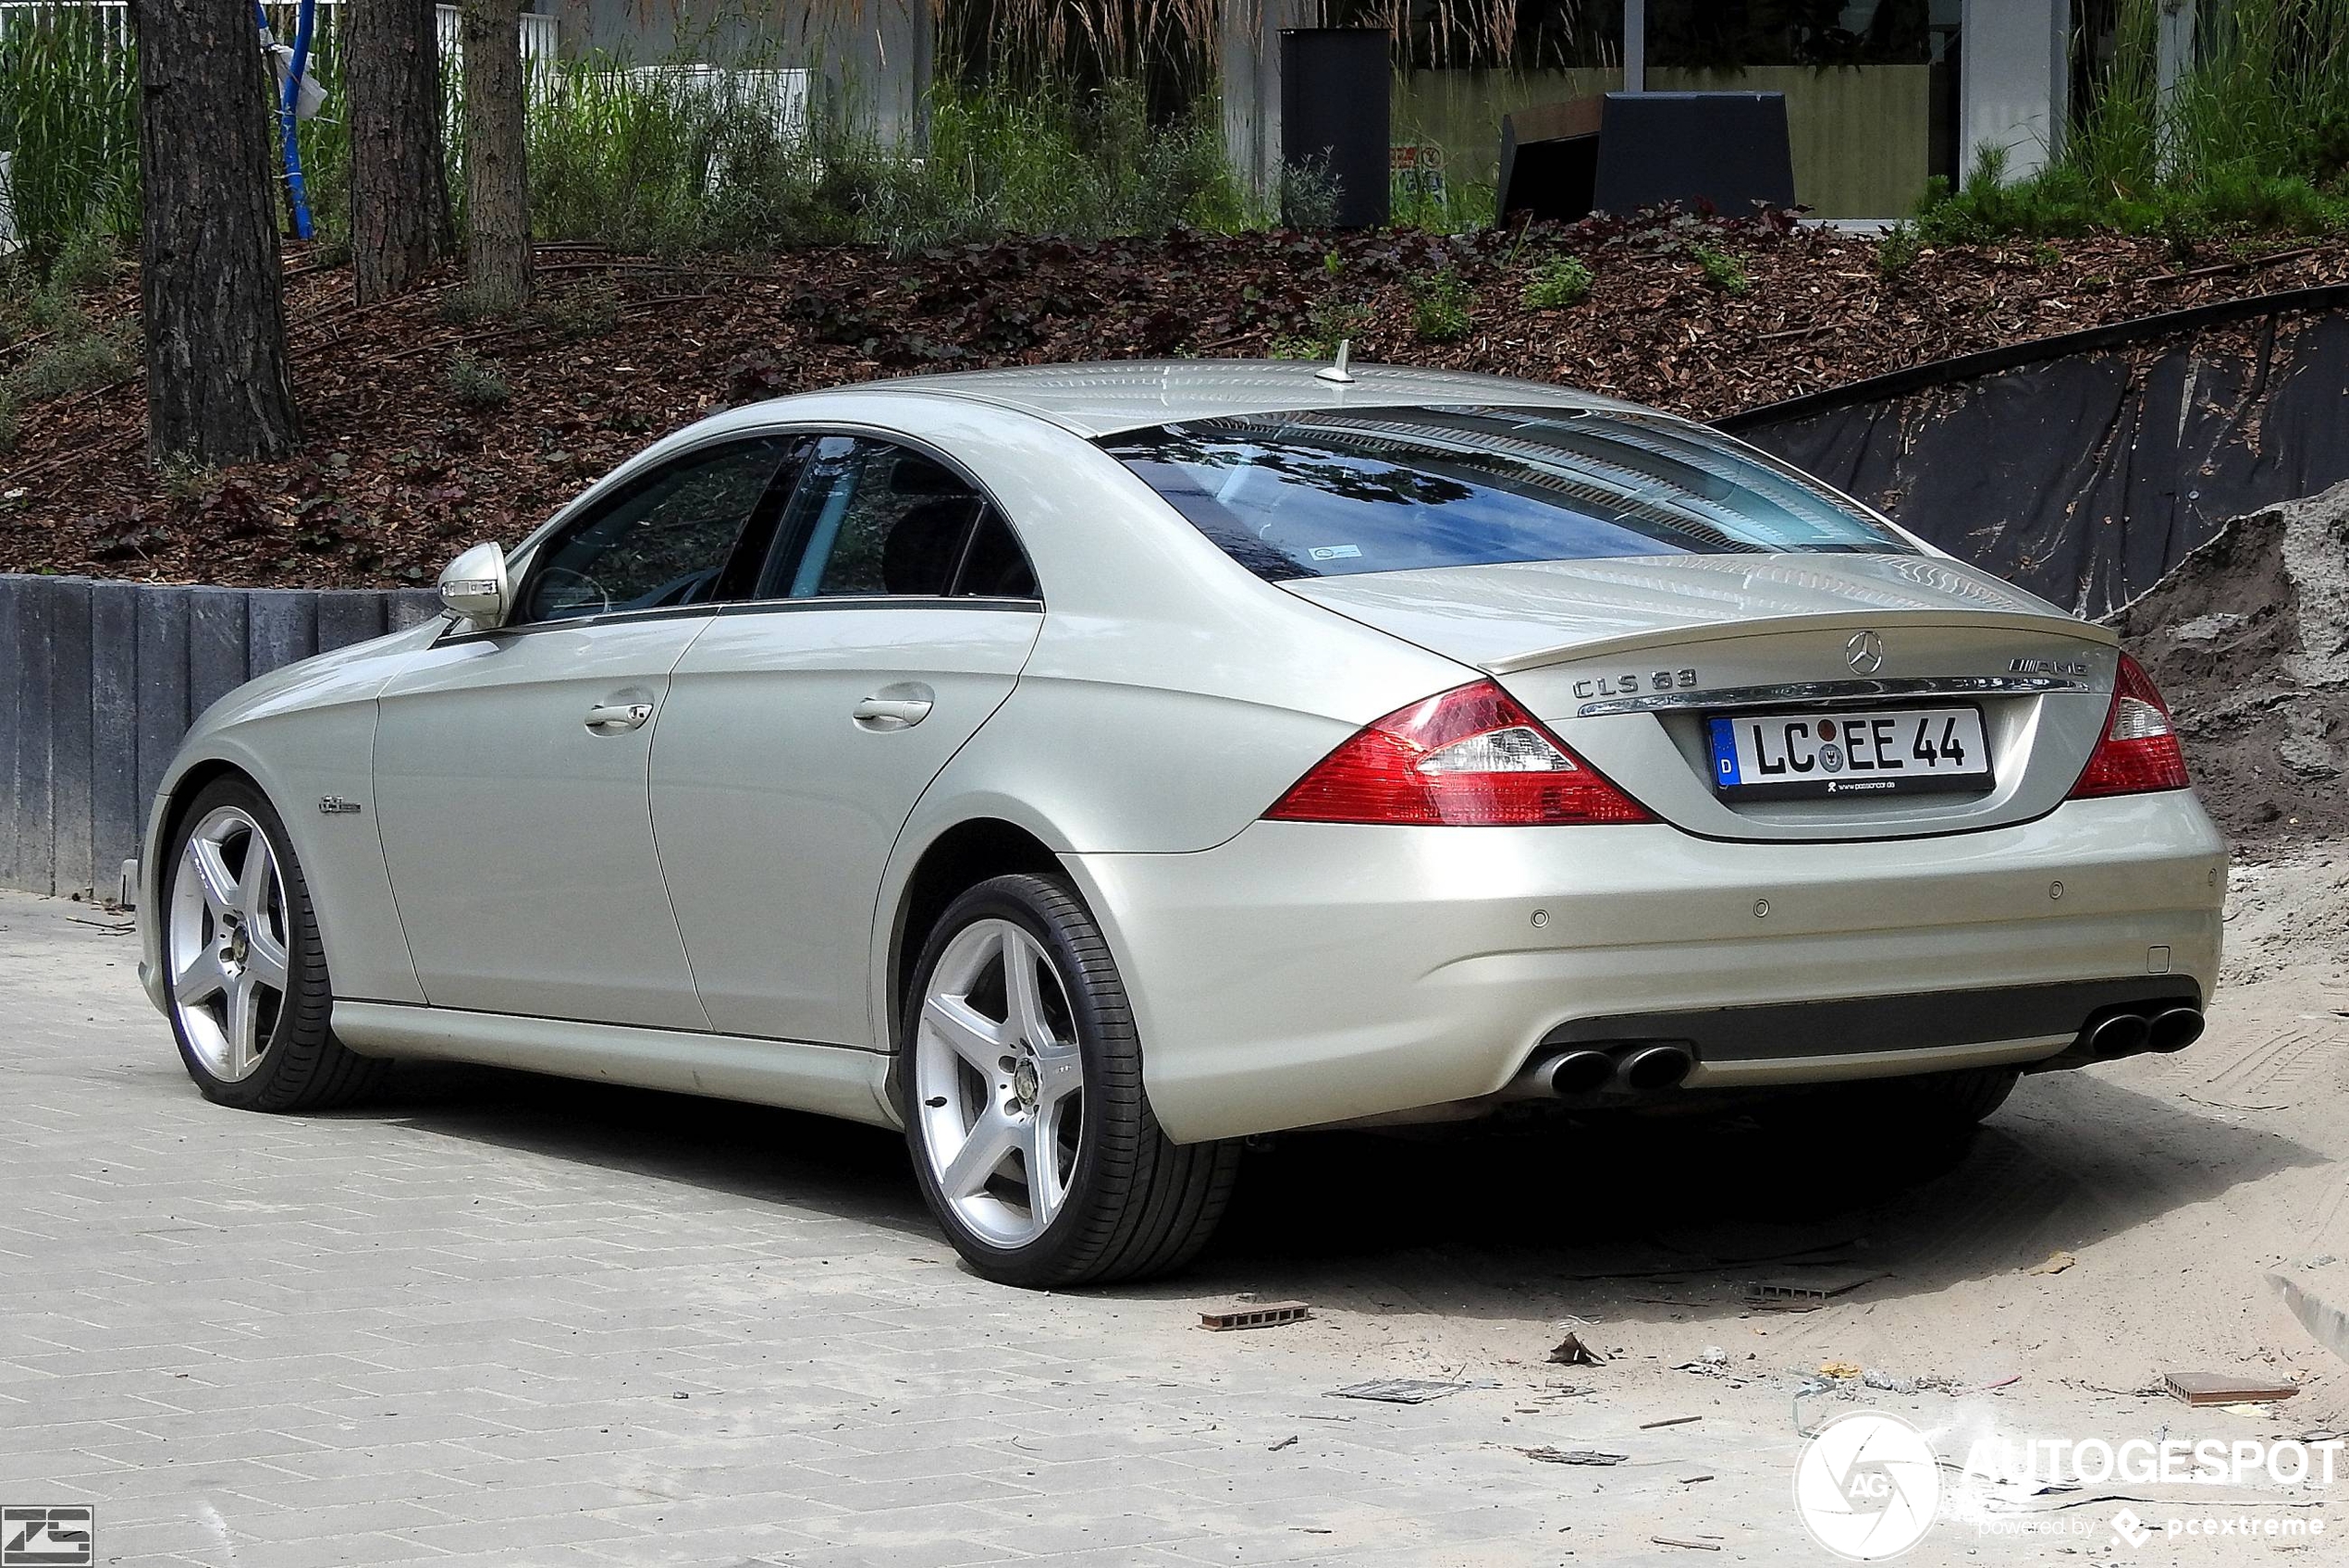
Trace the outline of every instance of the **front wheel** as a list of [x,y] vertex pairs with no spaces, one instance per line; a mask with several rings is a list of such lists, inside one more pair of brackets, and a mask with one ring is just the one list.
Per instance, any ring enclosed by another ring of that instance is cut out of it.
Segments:
[[170,843],[162,883],[163,955],[172,1028],[187,1072],[207,1099],[241,1109],[269,1111],[315,1111],[349,1103],[379,1084],[387,1064],[355,1055],[333,1037],[328,1025],[332,992],[305,878],[278,815],[260,790],[240,778],[224,778],[208,785],[191,801]]
[[978,1272],[999,1282],[1040,1288],[1137,1280],[1181,1268],[1205,1244],[1230,1197],[1240,1149],[1236,1142],[1176,1145],[1161,1132],[1142,1087],[1139,1043],[1123,986],[1099,928],[1068,887],[1048,877],[1024,874],[992,878],[960,896],[936,924],[915,970],[900,1038],[901,1107],[916,1176],[928,1203],[958,1250]]

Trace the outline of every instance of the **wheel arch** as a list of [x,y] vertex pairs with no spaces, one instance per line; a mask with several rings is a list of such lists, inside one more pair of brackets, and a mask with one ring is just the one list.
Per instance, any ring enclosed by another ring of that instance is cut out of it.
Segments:
[[906,987],[922,947],[940,916],[961,892],[993,876],[1026,871],[1064,879],[1065,872],[1058,854],[1033,831],[1003,817],[982,815],[966,818],[944,829],[925,846],[908,872],[896,899],[887,937],[882,1047],[894,1053]]

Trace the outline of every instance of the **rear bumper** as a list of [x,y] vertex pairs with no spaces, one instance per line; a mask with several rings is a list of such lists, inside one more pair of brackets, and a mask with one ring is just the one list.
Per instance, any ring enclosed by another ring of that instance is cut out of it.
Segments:
[[[1219,848],[1193,854],[1065,856],[1113,945],[1143,1035],[1147,1089],[1169,1134],[1189,1142],[1409,1111],[1496,1094],[1549,1041],[1642,1015],[1775,1008],[1781,1044],[1767,1052],[1701,1051],[1691,1085],[1823,1081],[2051,1057],[2070,1043],[2081,1019],[2053,1028],[2041,987],[2103,983],[2160,995],[2208,997],[2219,965],[2225,847],[2196,802],[2184,792],[2070,803],[2037,822],[1977,833],[1866,843],[1722,843],[1659,826],[1524,829],[1375,827],[1260,822]],[[1902,1034],[1900,1011],[1817,1005],[1917,997],[1940,1024]]]

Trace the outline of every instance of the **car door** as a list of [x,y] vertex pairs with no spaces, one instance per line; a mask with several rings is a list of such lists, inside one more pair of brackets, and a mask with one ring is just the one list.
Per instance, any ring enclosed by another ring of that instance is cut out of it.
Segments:
[[446,636],[392,682],[381,697],[375,790],[383,843],[408,943],[424,992],[434,1006],[661,1027],[707,1028],[652,841],[648,764],[677,660],[756,572],[798,442],[769,435],[695,449],[618,487],[533,553],[507,624],[493,631]]
[[1007,521],[976,485],[941,459],[887,440],[833,435],[818,442],[783,513],[756,600],[724,615],[677,665],[651,764],[657,839],[705,1011],[719,1031],[840,1045],[874,1046],[867,984],[878,888],[893,841],[928,783],[1009,694],[1042,624],[1037,583]]

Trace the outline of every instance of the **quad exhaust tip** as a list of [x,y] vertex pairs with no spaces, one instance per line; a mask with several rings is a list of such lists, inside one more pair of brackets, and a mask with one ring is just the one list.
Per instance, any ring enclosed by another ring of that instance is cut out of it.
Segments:
[[2168,1009],[2153,1016],[2148,1024],[2146,1047],[2149,1050],[2165,1054],[2180,1051],[2195,1042],[2205,1031],[2206,1022],[2201,1011],[2193,1007],[2181,1006]]
[[1550,1088],[1554,1094],[1563,1096],[1575,1096],[1593,1093],[1604,1087],[1616,1074],[1616,1062],[1601,1050],[1574,1050],[1558,1060],[1549,1072]]
[[2122,1012],[2109,1017],[2093,1026],[2088,1032],[2085,1042],[2092,1056],[2097,1060],[2111,1060],[2139,1053],[2148,1047],[2149,1023],[2143,1015]]
[[1684,1081],[1694,1064],[1691,1053],[1684,1047],[1669,1044],[1650,1046],[1634,1050],[1624,1057],[1619,1067],[1620,1079],[1625,1086],[1640,1094],[1653,1093],[1675,1087]]

